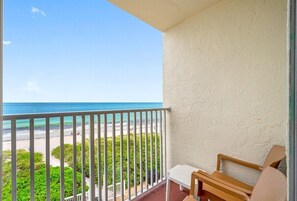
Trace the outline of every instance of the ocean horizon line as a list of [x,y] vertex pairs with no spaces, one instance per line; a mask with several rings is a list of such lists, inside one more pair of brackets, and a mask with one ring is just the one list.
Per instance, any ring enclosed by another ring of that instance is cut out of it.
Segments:
[[3,104],[10,103],[116,103],[114,104],[121,103],[133,103],[131,104],[136,103],[164,103],[161,101],[124,101],[116,102],[118,101],[107,102],[103,101],[105,102],[87,101],[46,101],[48,102],[42,101],[25,102],[19,102],[9,101],[5,101],[7,102],[3,102]]
[[3,105],[3,115],[12,114],[29,114],[33,113],[34,114],[38,113],[59,112],[69,112],[88,111],[95,110],[93,111],[102,110],[119,110],[130,109],[149,108],[153,108],[162,107],[163,103],[161,102],[4,102]]

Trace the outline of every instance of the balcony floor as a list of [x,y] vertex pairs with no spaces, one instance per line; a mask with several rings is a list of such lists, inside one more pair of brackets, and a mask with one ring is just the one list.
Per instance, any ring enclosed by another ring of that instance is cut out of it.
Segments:
[[[134,200],[137,201],[165,201],[166,187],[166,182],[163,182],[163,183],[156,187],[145,193],[141,196]],[[171,182],[170,201],[181,201],[189,194],[189,190],[185,189],[184,191],[180,191],[179,187],[180,186],[173,182]],[[210,198],[214,201],[223,201],[222,199],[218,198],[212,194],[207,192],[203,192],[203,194],[200,198],[200,201],[208,201],[207,197],[208,198]]]
[[[141,196],[138,198],[134,200],[136,201],[165,201],[166,187],[166,182],[163,182],[163,183],[156,187],[145,193]],[[179,190],[179,185],[178,185],[173,182],[171,182],[171,186],[170,199],[168,200],[173,201],[182,201],[189,193],[190,192],[186,190],[182,191]]]

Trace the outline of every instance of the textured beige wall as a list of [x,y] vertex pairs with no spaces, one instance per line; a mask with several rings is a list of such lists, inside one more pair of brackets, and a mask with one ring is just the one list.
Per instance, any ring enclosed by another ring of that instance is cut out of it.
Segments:
[[[225,0],[184,21],[163,34],[164,61],[164,107],[171,107],[172,111],[168,117],[168,126],[169,167],[178,164],[188,163],[209,171],[214,171],[216,163],[216,155],[220,152],[256,163],[262,164],[269,150],[273,144],[285,144],[287,131],[288,85],[286,47],[286,0]],[[253,184],[257,176],[255,172],[247,171],[227,163],[225,167],[233,175]],[[243,170],[246,176],[240,176]]]

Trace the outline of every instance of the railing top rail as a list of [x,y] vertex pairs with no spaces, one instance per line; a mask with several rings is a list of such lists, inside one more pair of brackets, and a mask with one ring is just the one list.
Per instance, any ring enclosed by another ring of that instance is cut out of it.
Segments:
[[160,111],[170,111],[170,108],[150,108],[140,109],[136,108],[138,109],[120,110],[107,110],[89,111],[85,111],[69,112],[49,113],[33,113],[27,114],[7,115],[3,115],[3,121],[11,120],[15,120],[37,118],[49,118],[58,117],[75,116],[90,115],[107,114],[111,114],[135,112],[141,112]]

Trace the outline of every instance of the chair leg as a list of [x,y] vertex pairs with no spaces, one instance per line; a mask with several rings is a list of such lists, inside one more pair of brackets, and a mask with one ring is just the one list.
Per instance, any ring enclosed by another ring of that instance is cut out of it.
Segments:
[[198,193],[198,196],[201,196],[202,194],[203,187],[203,183],[200,181],[198,181],[198,186],[197,190],[198,188],[196,196]]
[[[195,182],[194,194],[194,198],[196,198],[197,200],[198,196],[198,183],[196,184]],[[199,199],[200,199],[200,198],[199,197]]]
[[166,185],[166,201],[169,201],[170,191],[170,185],[171,181],[167,178]]
[[183,191],[184,189],[184,188],[181,184],[179,187],[180,191]]

